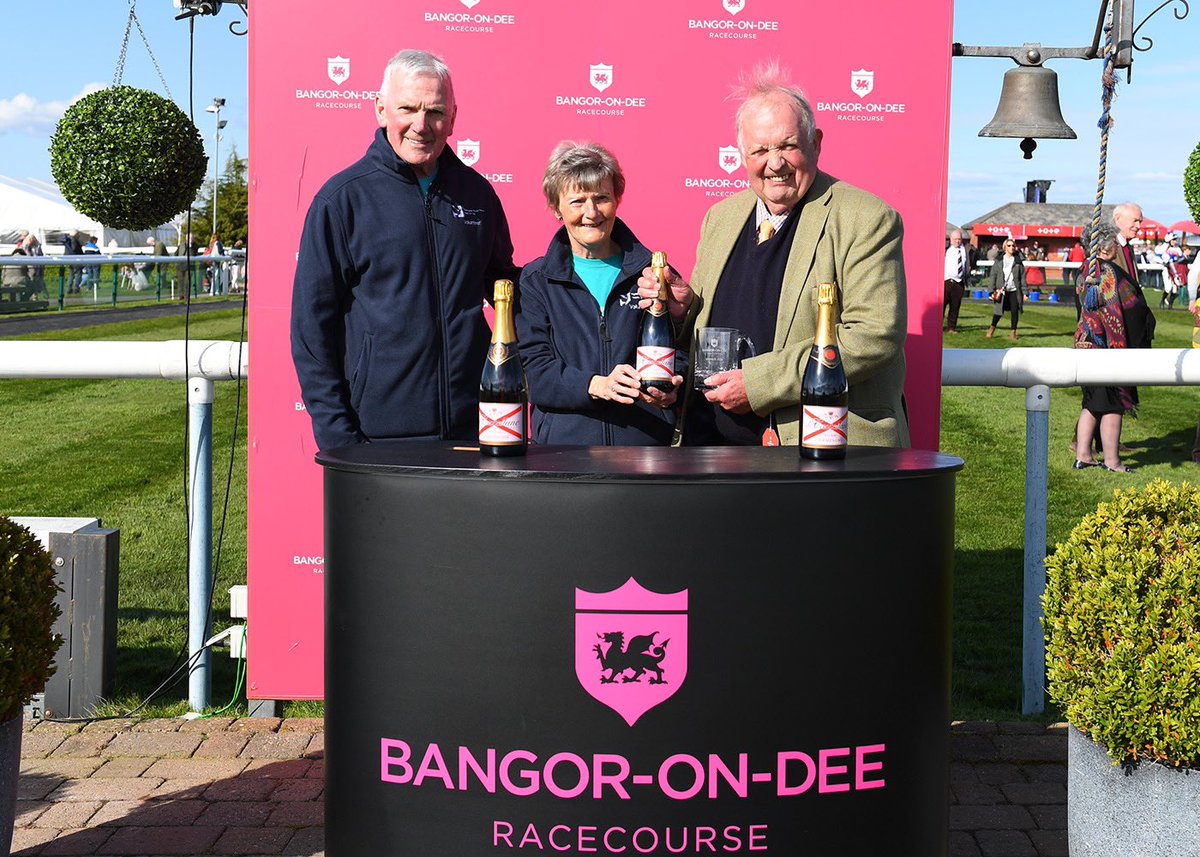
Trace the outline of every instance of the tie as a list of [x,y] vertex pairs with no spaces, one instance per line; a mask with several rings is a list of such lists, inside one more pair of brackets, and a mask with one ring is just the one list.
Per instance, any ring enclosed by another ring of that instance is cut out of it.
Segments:
[[964,278],[966,266],[966,257],[965,250],[960,247],[959,250],[958,275],[957,279],[961,282]]
[[757,244],[761,244],[770,239],[775,232],[775,228],[769,219],[765,219],[759,224],[758,231]]

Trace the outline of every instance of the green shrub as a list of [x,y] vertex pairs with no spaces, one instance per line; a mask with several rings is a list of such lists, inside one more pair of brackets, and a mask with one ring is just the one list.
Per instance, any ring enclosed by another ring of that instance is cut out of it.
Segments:
[[21,713],[24,706],[54,672],[51,662],[62,641],[61,637],[52,633],[52,625],[61,613],[54,600],[58,590],[49,554],[31,531],[0,515],[0,722],[5,722]]
[[1084,518],[1046,560],[1048,579],[1043,601],[1049,695],[1063,709],[1068,722],[1103,746],[1115,760],[1129,766],[1148,760],[1180,768],[1200,768],[1200,488],[1156,480],[1143,488],[1120,491]]
[[191,205],[206,174],[207,160],[199,131],[184,112],[171,101],[152,92],[122,85],[101,90],[82,98],[67,109],[57,125],[50,147],[52,174],[64,197],[78,210],[108,227],[139,230],[161,225]]
[[1185,201],[1194,222],[1200,223],[1200,143],[1191,153],[1184,173],[1183,188]]

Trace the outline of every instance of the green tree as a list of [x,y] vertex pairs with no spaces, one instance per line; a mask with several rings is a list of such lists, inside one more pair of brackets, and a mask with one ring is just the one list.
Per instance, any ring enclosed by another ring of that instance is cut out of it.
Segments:
[[[217,231],[226,249],[232,248],[237,240],[248,242],[248,185],[247,181],[248,161],[240,157],[235,146],[229,154],[217,186]],[[192,233],[199,244],[204,247],[212,233],[213,197],[213,182],[210,178],[203,185],[192,210]]]

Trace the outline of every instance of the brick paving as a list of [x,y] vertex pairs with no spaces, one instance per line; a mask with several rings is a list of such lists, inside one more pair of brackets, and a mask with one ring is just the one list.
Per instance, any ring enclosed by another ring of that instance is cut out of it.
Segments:
[[[101,720],[84,726],[43,721],[25,723],[13,857],[51,857],[55,855],[119,855],[123,857],[196,857],[214,855],[324,857],[324,734],[320,719]],[[949,857],[1066,857],[1066,730],[1062,724],[960,722],[950,725]]]

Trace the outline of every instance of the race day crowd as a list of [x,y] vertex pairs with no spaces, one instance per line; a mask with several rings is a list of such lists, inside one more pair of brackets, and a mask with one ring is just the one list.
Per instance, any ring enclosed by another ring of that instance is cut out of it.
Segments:
[[[1200,311],[1197,307],[1199,265],[1187,243],[1187,233],[1168,233],[1158,245],[1146,240],[1142,207],[1128,201],[1114,207],[1111,219],[1085,231],[1084,235],[1061,255],[1061,278],[1068,285],[1076,312],[1075,349],[1152,348],[1156,321],[1145,290],[1161,289],[1158,308],[1170,310],[1181,293],[1194,320],[1200,343]],[[943,315],[946,333],[957,334],[961,302],[975,275],[994,308],[985,337],[993,339],[1006,312],[1010,323],[1009,338],[1016,342],[1020,316],[1026,301],[1047,287],[1051,270],[1045,263],[1048,257],[1035,242],[1024,252],[1012,236],[1004,237],[986,250],[987,266],[982,268],[977,247],[963,241],[962,230],[951,230],[945,250]],[[1135,386],[1084,386],[1082,390],[1082,408],[1069,448],[1075,455],[1074,470],[1098,467],[1114,473],[1129,473],[1132,468],[1120,462],[1120,455],[1129,451],[1119,440],[1125,414],[1136,414],[1140,398]],[[1190,459],[1200,464],[1200,423],[1199,419]],[[1095,253],[1089,261],[1085,244]]]
[[244,242],[238,239],[228,253],[218,234],[213,234],[206,245],[200,246],[189,232],[173,249],[155,235],[145,238],[145,247],[132,248],[119,246],[114,237],[102,251],[97,236],[73,230],[50,234],[59,244],[49,252],[34,230],[18,231],[7,255],[12,262],[0,266],[0,296],[10,303],[28,302],[39,298],[50,299],[55,288],[44,265],[12,264],[22,257],[53,257],[63,262],[61,289],[64,295],[77,295],[114,284],[101,281],[102,255],[144,255],[152,257],[146,261],[119,266],[115,287],[139,293],[153,288],[156,272],[167,279],[171,289],[180,284],[180,298],[185,297],[192,283],[193,273],[187,264],[167,263],[163,256],[179,257],[233,256],[232,261],[203,263],[199,266],[196,283],[199,292],[208,295],[236,294],[245,292],[247,276]]

